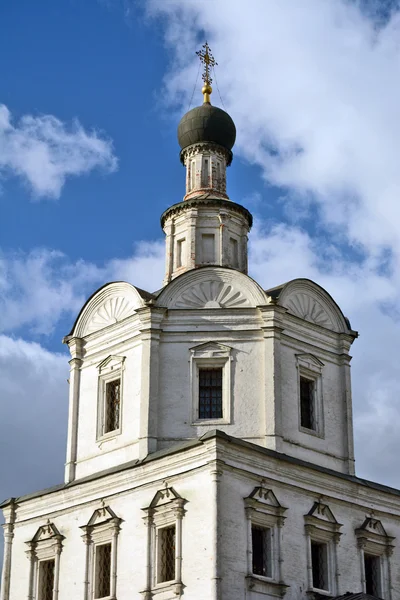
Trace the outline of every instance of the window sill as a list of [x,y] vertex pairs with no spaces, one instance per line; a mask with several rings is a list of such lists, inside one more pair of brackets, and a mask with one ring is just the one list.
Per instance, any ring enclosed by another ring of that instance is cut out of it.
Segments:
[[278,582],[270,578],[265,577],[253,574],[246,576],[247,586],[248,589],[254,592],[278,597],[282,597],[290,586],[286,585],[282,582]]
[[192,426],[211,425],[228,425],[232,423],[228,420],[223,418],[219,419],[200,419],[194,420],[191,424]]
[[163,597],[164,594],[166,598],[167,597],[182,596],[184,586],[183,586],[182,582],[176,581],[171,581],[159,583],[149,590],[142,592],[145,599],[150,598],[157,596]]
[[299,426],[299,431],[308,435],[309,435],[323,439],[324,439],[324,434],[321,432],[317,430],[309,429],[305,427],[301,426]]
[[334,594],[330,591],[325,590],[317,588],[312,588],[307,591],[307,595],[308,595],[316,600],[323,597],[324,598],[332,598]]
[[[119,430],[112,431],[97,437],[96,441],[97,443],[101,443],[112,440],[119,436],[121,433],[121,429],[117,429]],[[99,599],[102,600],[104,599]]]

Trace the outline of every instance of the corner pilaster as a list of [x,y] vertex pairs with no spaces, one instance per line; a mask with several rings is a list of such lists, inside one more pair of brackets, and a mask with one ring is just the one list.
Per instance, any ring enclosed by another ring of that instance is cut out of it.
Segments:
[[83,347],[83,339],[74,337],[67,341],[72,358],[69,362],[70,366],[69,391],[69,403],[68,426],[67,447],[65,471],[65,483],[69,483],[75,479],[77,452],[77,446],[79,407],[80,385]]
[[283,437],[283,428],[281,376],[281,334],[283,330],[282,317],[287,310],[272,303],[271,304],[260,308],[263,320],[263,324],[262,328],[264,336],[264,396],[265,400],[264,409],[264,421],[265,441],[266,447],[270,448],[277,451],[282,451]]
[[139,458],[143,458],[157,449],[158,423],[159,370],[159,350],[161,331],[162,333],[161,324],[166,310],[150,306],[137,310],[141,323],[141,344],[142,348],[141,365],[140,421],[139,430]]

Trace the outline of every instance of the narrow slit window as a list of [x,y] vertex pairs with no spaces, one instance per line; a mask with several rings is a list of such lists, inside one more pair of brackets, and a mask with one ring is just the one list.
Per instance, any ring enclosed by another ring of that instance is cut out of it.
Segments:
[[120,413],[121,391],[121,379],[117,379],[105,383],[105,408],[104,433],[108,433],[119,429],[120,425]]
[[196,165],[195,161],[191,161],[190,168],[190,188],[191,190],[195,189],[196,183]]
[[175,526],[169,526],[159,530],[159,574],[158,581],[161,582],[171,581],[175,580],[175,558],[176,554],[175,547],[175,541],[176,535]]
[[239,264],[238,241],[234,238],[230,238],[230,250],[231,266],[236,268],[240,265]]
[[315,382],[312,380],[304,377],[300,377],[300,407],[301,427],[312,430],[316,430],[315,407]]
[[252,570],[254,574],[266,577],[272,577],[272,538],[271,529],[255,525],[252,525]]
[[182,239],[177,241],[177,268],[183,267],[184,263],[184,257],[185,239]]
[[326,543],[322,543],[311,541],[312,576],[314,589],[329,590],[328,571],[328,548]]
[[221,166],[219,161],[217,161],[216,164],[216,186],[217,188],[221,188]]
[[375,596],[380,597],[381,593],[380,576],[380,557],[368,554],[364,554],[365,583],[366,585],[366,593]]
[[208,187],[209,185],[209,159],[207,158],[206,157],[203,161],[202,181],[202,187]]
[[111,543],[96,546],[95,551],[95,592],[94,599],[100,599],[109,597],[111,593]]
[[215,419],[222,418],[223,414],[222,407],[222,368],[209,368],[205,369],[199,369],[199,419]]
[[55,569],[55,560],[53,559],[51,560],[45,560],[39,562],[39,570],[38,593],[38,600],[52,600],[53,598],[54,583]]
[[215,238],[214,234],[202,234],[202,263],[215,263]]

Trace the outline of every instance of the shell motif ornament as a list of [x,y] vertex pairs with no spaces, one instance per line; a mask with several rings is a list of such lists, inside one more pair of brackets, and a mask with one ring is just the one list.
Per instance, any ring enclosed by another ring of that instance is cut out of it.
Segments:
[[191,308],[195,309],[200,308],[228,308],[245,307],[250,305],[249,301],[239,289],[235,289],[232,285],[219,281],[212,280],[208,281],[204,281],[195,285],[189,289],[183,292],[179,299],[175,303],[176,308],[184,309]]
[[331,319],[322,305],[312,297],[304,293],[297,293],[289,298],[285,303],[290,312],[295,315],[308,321],[330,329],[335,329]]
[[86,331],[87,334],[97,331],[123,320],[129,316],[134,312],[134,307],[132,303],[124,297],[119,296],[110,298],[103,303],[93,315],[87,326]]

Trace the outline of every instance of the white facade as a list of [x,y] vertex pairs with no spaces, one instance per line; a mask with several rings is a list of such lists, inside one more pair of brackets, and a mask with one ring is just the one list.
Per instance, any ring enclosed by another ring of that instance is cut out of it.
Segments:
[[[203,174],[187,175],[187,198],[164,213],[162,221],[166,237],[166,275],[163,289],[153,295],[122,282],[108,284],[96,292],[84,306],[66,340],[70,350],[69,414],[65,485],[2,503],[6,541],[0,600],[94,600],[100,598],[111,600],[188,598],[202,600],[259,600],[284,596],[287,600],[370,591],[386,600],[400,600],[400,491],[358,479],[354,474],[353,432],[349,350],[356,335],[330,295],[310,280],[298,279],[266,291],[247,275],[247,238],[252,215],[226,197],[224,156],[212,143],[189,149],[184,156],[210,168],[207,193],[199,187]],[[221,159],[222,176],[214,177],[215,161]],[[210,255],[210,235],[214,241],[214,255]]]

